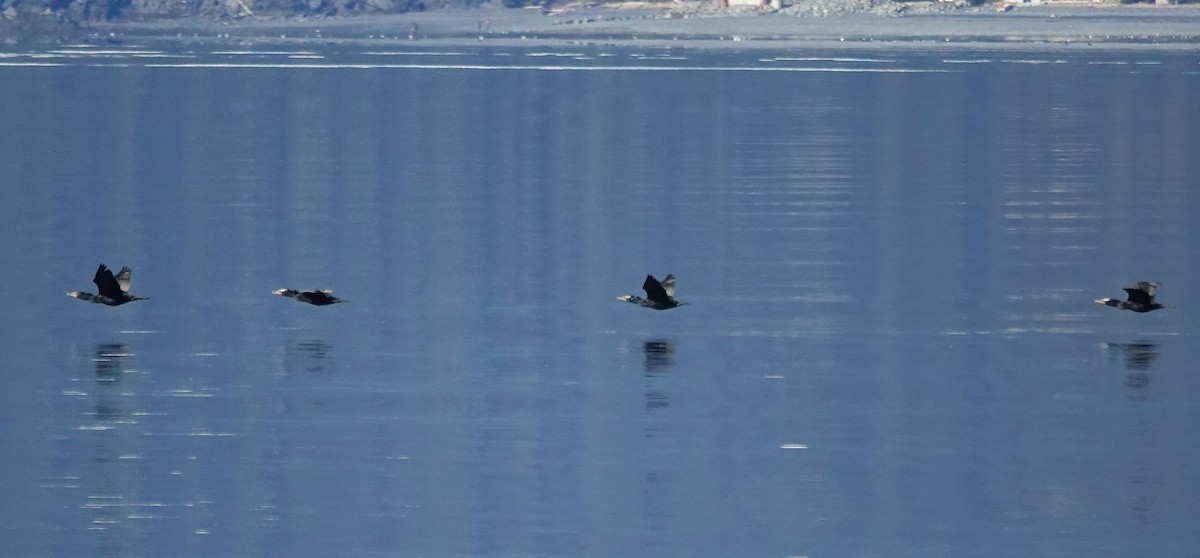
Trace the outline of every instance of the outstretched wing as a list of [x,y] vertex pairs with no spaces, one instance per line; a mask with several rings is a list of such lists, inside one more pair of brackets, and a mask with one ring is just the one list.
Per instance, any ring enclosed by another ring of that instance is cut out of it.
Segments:
[[1155,296],[1157,287],[1161,285],[1156,282],[1141,281],[1136,284],[1136,288],[1145,292],[1152,300]]
[[114,277],[122,292],[128,292],[131,280],[131,270],[127,266],[122,268],[120,272]]
[[674,297],[675,291],[675,278],[673,274],[668,274],[665,279],[661,282],[663,288],[668,297]]
[[114,277],[111,271],[104,264],[100,264],[92,281],[97,285],[99,295],[115,300],[120,299],[123,291],[120,285]]
[[659,281],[651,275],[648,275],[643,285],[643,289],[646,293],[649,300],[654,302],[665,303],[669,301],[670,297],[667,292]]
[[1128,295],[1127,299],[1129,302],[1144,305],[1149,305],[1153,304],[1153,295],[1144,290],[1140,288],[1124,288]]

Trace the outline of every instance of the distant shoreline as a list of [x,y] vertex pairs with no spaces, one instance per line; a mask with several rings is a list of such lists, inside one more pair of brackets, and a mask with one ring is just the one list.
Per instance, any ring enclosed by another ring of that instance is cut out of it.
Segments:
[[418,44],[435,45],[547,46],[589,44],[663,46],[703,48],[779,48],[837,46],[843,48],[1073,48],[1162,49],[1200,51],[1200,5],[1146,6],[1094,6],[1086,5],[1020,6],[1002,14],[992,7],[941,9],[939,4],[917,3],[902,5],[915,7],[896,14],[855,13],[824,17],[802,16],[745,9],[724,13],[691,9],[702,4],[679,3],[663,9],[578,8],[547,14],[531,9],[484,8],[435,10],[403,14],[344,17],[299,18],[270,16],[220,20],[196,18],[94,23],[81,36],[95,42],[158,41],[189,44],[334,45]]

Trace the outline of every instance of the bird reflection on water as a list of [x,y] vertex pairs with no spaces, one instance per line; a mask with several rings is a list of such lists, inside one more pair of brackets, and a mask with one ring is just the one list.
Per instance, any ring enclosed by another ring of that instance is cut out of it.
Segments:
[[302,340],[290,342],[284,349],[284,364],[275,376],[280,388],[273,407],[278,415],[286,415],[320,407],[329,401],[326,375],[331,372],[337,372],[336,362],[332,345],[322,340]]
[[[95,382],[102,386],[120,384],[125,371],[124,364],[124,358],[130,355],[127,346],[123,344],[106,343],[95,346],[93,359]],[[124,413],[116,399],[106,390],[98,390],[96,396],[95,409],[93,415],[98,423],[107,426],[122,420]]]
[[674,366],[674,358],[675,348],[673,342],[668,340],[648,340],[643,343],[643,349],[645,360],[645,370],[648,375],[653,373],[664,372]]
[[1110,354],[1121,355],[1124,359],[1126,368],[1133,370],[1148,370],[1153,366],[1159,355],[1159,344],[1147,341],[1138,341],[1131,343],[1107,343],[1103,346],[1105,351]]
[[96,346],[93,359],[95,375],[97,383],[112,383],[119,382],[124,371],[122,359],[129,355],[127,346],[123,344],[109,343],[104,343]]
[[1126,377],[1125,386],[1131,390],[1129,397],[1133,401],[1145,402],[1149,400],[1148,390],[1151,382],[1149,371],[1153,367],[1159,356],[1159,344],[1147,341],[1137,341],[1132,343],[1107,343],[1102,346],[1103,350],[1113,358],[1119,357],[1123,359],[1125,368],[1130,371]]
[[130,434],[121,428],[131,423],[126,407],[128,387],[121,385],[126,372],[126,359],[133,355],[127,345],[118,343],[102,343],[95,346],[91,360],[96,387],[93,391],[93,409],[89,414],[94,423],[77,430],[92,437],[91,469],[81,476],[89,479],[87,501],[83,507],[92,510],[87,529],[102,532],[96,541],[95,555],[105,557],[123,556],[128,553],[125,540],[129,534],[122,526],[126,515],[119,506],[107,505],[110,500],[121,499],[127,491],[130,472],[121,458],[133,444]]
[[[1129,507],[1142,525],[1153,523],[1152,511],[1161,478],[1161,472],[1147,454],[1139,449],[1143,441],[1153,438],[1155,428],[1152,407],[1141,407],[1132,414],[1130,424],[1131,438],[1137,441],[1127,449],[1131,454],[1143,458],[1133,460],[1136,464],[1129,476],[1128,490]],[[1129,390],[1128,399],[1139,404],[1150,402],[1151,371],[1159,357],[1159,344],[1148,341],[1137,341],[1130,343],[1106,343],[1101,345],[1102,350],[1113,360],[1121,359],[1128,372],[1124,384]]]
[[645,340],[643,344],[644,364],[646,383],[646,410],[652,410],[667,407],[669,403],[667,395],[655,387],[655,379],[660,377],[675,365],[675,348],[673,342],[669,340]]
[[332,354],[332,346],[324,341],[316,340],[306,340],[293,342],[287,347],[285,357],[285,373],[290,374],[298,373],[317,374],[323,374],[326,370]]
[[[669,372],[674,368],[676,351],[674,342],[666,339],[649,339],[642,342],[644,362],[645,395],[647,418],[644,435],[648,443],[655,448],[676,444],[676,432],[669,413],[664,412],[670,404],[668,396],[662,385],[670,380]],[[676,511],[670,507],[671,497],[678,490],[676,472],[671,463],[651,461],[645,463],[644,478],[646,499],[643,512],[646,528],[653,538],[651,548],[661,543],[656,538],[667,531],[667,526],[676,516]]]

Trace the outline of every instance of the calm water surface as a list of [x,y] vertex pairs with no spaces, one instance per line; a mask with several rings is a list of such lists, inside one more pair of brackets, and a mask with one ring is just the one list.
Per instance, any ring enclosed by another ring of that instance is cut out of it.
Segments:
[[[1107,51],[843,53],[563,50],[181,52],[126,46],[106,51],[84,48],[0,55],[0,251],[9,281],[1,322],[0,552],[6,556],[1195,556],[1200,550],[1199,212],[1200,60],[1194,54]],[[87,289],[97,263],[134,268],[132,292],[151,299],[113,309],[70,300],[65,291]],[[1162,281],[1163,312],[1138,316],[1091,303],[1141,279]],[[645,273],[677,275],[681,309],[657,313],[614,300],[638,292]],[[269,294],[277,288],[331,288],[350,303],[317,309]]]

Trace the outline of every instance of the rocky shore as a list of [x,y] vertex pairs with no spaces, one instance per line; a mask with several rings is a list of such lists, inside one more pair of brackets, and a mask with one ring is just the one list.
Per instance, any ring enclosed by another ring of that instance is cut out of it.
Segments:
[[[973,5],[967,0],[956,2],[869,0],[789,0],[778,9],[717,5],[718,0],[687,0],[683,1],[610,4],[579,3],[519,8],[492,3],[456,8],[423,6],[403,13],[274,15],[247,8],[239,15],[147,16],[79,20],[67,13],[45,12],[32,16],[0,14],[0,42],[11,45],[32,42],[82,42],[111,43],[154,40],[193,43],[315,44],[414,41],[444,44],[480,43],[511,44],[599,42],[648,44],[657,43],[734,46],[782,45],[789,42],[820,43],[914,46],[945,43],[997,47],[1016,45],[1099,45],[1118,48],[1164,48],[1200,50],[1200,4],[1163,6],[1137,5],[1021,5],[1001,12],[996,3]],[[242,3],[249,0],[205,0]]]

